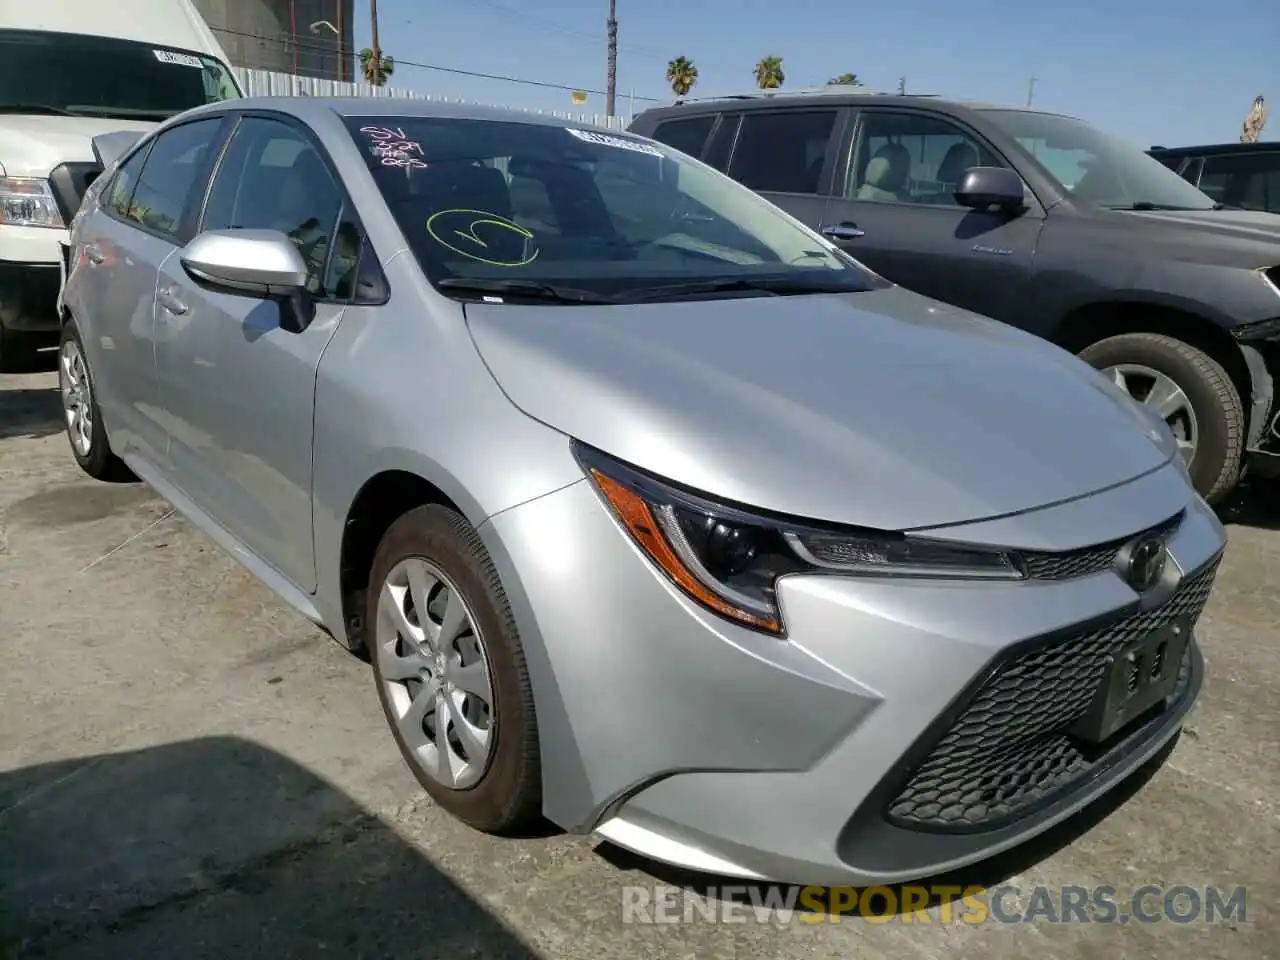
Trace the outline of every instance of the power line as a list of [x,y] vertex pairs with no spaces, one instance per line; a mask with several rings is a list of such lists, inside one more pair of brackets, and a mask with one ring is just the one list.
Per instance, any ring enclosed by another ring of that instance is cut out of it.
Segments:
[[[532,17],[522,11],[488,0],[470,0],[473,5],[484,7],[503,14],[504,18],[519,26],[542,30],[578,39],[584,39],[599,43],[600,38],[597,34],[570,28],[544,18]],[[652,49],[619,45],[618,50],[648,59],[665,60],[670,59]]]
[[[581,86],[522,78],[508,75],[494,74],[408,60],[391,56],[396,68],[402,66],[463,76],[507,82],[542,88],[574,92],[578,91],[607,97],[607,91]],[[310,52],[334,56],[358,56],[358,52],[345,44],[330,44],[323,41],[310,42],[295,36],[284,40]],[[215,32],[273,43],[281,42],[279,38],[225,28],[214,28]],[[635,95],[634,100],[649,102],[666,102],[666,98],[651,97]]]

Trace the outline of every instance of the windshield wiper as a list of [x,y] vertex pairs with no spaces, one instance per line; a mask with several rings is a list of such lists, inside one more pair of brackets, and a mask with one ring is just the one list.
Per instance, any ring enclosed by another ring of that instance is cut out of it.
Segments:
[[436,285],[441,291],[496,296],[517,296],[563,303],[611,303],[609,298],[591,291],[530,280],[518,279],[455,278],[440,279]]
[[644,290],[624,293],[617,296],[615,300],[643,301],[667,299],[696,294],[741,291],[758,291],[775,295],[860,292],[862,287],[835,286],[809,278],[789,277],[734,277],[666,284]]
[[63,116],[75,116],[72,112],[59,107],[43,104],[6,104],[0,104],[0,113],[22,113]]

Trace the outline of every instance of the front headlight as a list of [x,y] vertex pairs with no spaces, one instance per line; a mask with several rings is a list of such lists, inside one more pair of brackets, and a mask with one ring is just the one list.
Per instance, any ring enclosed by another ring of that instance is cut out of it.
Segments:
[[1027,578],[1024,565],[1014,553],[978,546],[969,547],[888,532],[848,528],[770,515],[716,502],[653,477],[575,441],[575,455],[613,513],[650,560],[690,598],[717,613],[746,626],[781,636],[785,634],[775,588],[780,577],[800,573],[923,578],[1018,580]]
[[55,228],[64,228],[65,224],[49,184],[46,179],[28,178],[0,177],[0,224],[6,225]]

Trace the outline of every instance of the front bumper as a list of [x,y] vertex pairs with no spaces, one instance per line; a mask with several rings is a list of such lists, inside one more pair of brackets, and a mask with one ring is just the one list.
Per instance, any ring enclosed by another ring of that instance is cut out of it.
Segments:
[[16,332],[57,334],[60,324],[58,309],[58,300],[64,267],[62,248],[68,237],[68,231],[30,227],[0,226],[0,327]]
[[[708,872],[799,883],[868,885],[918,879],[985,858],[1039,834],[1120,782],[1175,735],[1201,684],[1201,654],[1190,644],[1178,693],[1166,710],[1087,763],[1068,755],[1061,729],[1076,709],[1070,691],[1090,693],[1107,647],[1158,619],[1171,603],[1193,618],[1203,606],[1225,539],[1221,524],[1170,465],[1144,478],[1092,497],[1009,519],[933,532],[970,541],[1064,552],[1157,526],[1183,511],[1168,544],[1173,561],[1158,605],[1135,594],[1108,566],[1065,579],[1018,583],[973,583],[820,577],[785,579],[778,588],[790,638],[784,641],[739,628],[687,602],[639,553],[585,481],[499,515],[481,527],[517,616],[534,685],[543,757],[544,813],[567,830],[591,832],[653,858]],[[955,731],[982,742],[982,728],[961,729],[966,712],[1017,657],[1024,672],[1049,656],[1036,683],[1058,697],[1053,704],[1023,690],[1002,722],[988,728],[993,748],[1039,722],[1035,739],[1018,743],[1028,762],[1000,768],[1001,749],[986,750],[990,776],[1022,776],[1028,789],[1003,791],[1015,815],[956,826],[902,818],[903,797],[914,798],[917,816],[945,789],[926,776]]]

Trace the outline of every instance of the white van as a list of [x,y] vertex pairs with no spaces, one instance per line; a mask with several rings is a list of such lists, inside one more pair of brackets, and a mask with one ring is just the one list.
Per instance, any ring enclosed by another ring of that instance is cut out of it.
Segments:
[[0,370],[24,362],[39,345],[57,342],[57,299],[64,267],[62,253],[68,227],[86,188],[99,171],[91,141],[95,135],[122,130],[146,131],[168,117],[201,104],[243,96],[221,47],[190,0],[134,0],[120,5],[94,0],[0,0]]

